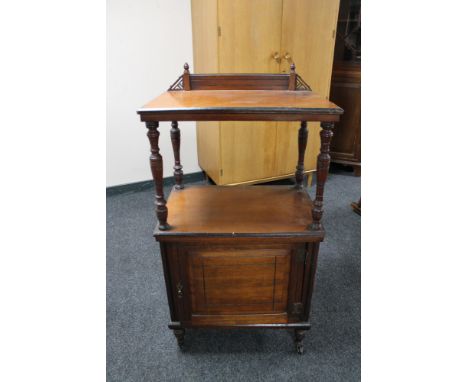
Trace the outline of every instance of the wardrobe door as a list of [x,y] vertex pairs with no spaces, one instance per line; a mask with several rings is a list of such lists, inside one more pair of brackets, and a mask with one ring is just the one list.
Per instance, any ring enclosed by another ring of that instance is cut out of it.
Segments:
[[[272,57],[275,52],[280,53],[281,36],[282,0],[218,0],[219,73],[278,73],[281,65]],[[221,163],[220,180],[219,184],[228,184],[250,182],[275,176],[276,134],[276,122],[220,122]]]
[[[217,0],[191,0],[192,23],[193,45],[193,60],[194,66],[191,68],[193,73],[218,73],[218,9]],[[215,121],[199,121],[197,124],[197,150],[199,166],[218,184],[220,180],[220,169],[221,163],[220,154],[221,150],[219,136],[219,122]]]
[[[328,98],[330,89],[337,20],[339,7],[339,0],[283,0],[281,51],[282,58],[281,71],[287,73],[292,62],[296,64],[296,70],[309,86],[317,93]],[[300,126],[299,122],[290,123],[280,122],[277,131],[276,168],[278,174],[286,174],[294,172],[297,161],[297,133]],[[305,159],[305,170],[316,170],[316,161],[320,146],[319,132],[320,128],[318,123],[309,123],[309,136]],[[286,53],[290,57],[284,59]]]

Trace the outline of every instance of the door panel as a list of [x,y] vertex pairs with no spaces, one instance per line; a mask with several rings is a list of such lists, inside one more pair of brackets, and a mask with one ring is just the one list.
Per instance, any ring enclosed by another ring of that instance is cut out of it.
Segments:
[[[336,29],[339,6],[339,0],[283,0],[281,54],[289,53],[296,66],[296,71],[311,87],[313,91],[328,98],[330,89]],[[297,132],[299,128],[299,122],[292,123],[282,122],[278,123],[277,136],[276,163],[278,174],[294,173],[297,162]],[[306,170],[316,169],[316,161],[320,146],[319,132],[320,128],[318,123],[308,123],[309,135],[304,165]],[[281,65],[281,71],[288,74],[290,62],[283,59]]]
[[219,248],[221,249],[188,249],[188,274],[190,287],[192,315],[221,315],[238,314],[285,313],[287,309],[290,264],[292,248],[238,249]]
[[281,28],[282,0],[218,0],[218,14],[220,31],[219,42],[219,69],[221,73],[274,73],[279,71],[279,65],[272,57],[272,53],[279,52],[281,41]]
[[[218,0],[218,14],[220,31],[219,42],[219,73],[278,73],[280,69],[279,65],[272,57],[273,52],[280,52],[281,35],[282,0]],[[227,184],[251,181],[275,176],[276,122],[220,122],[220,137],[222,150],[221,157],[221,163],[222,173],[219,184]]]
[[232,122],[221,122],[220,136],[222,151],[222,184],[230,184],[265,178],[275,174],[276,122]]
[[[283,175],[290,174],[295,172],[298,158],[298,131],[300,127],[300,122],[277,122],[277,141],[275,159],[275,170],[278,175]],[[319,134],[320,128],[319,123],[313,122],[308,122],[308,139],[304,161],[304,166],[305,170],[315,170],[317,158],[320,148],[320,141]]]

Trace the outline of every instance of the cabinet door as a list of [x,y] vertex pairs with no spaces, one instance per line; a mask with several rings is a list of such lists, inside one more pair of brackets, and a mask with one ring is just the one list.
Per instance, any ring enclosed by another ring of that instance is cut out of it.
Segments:
[[[287,73],[291,62],[295,63],[296,70],[307,83],[311,86],[312,90],[328,98],[330,89],[336,29],[339,6],[339,0],[283,0],[281,52],[283,57],[287,52],[291,57],[291,61],[283,59],[281,65],[281,71]],[[292,123],[280,122],[277,131],[276,165],[278,174],[287,174],[295,171],[295,167],[297,163],[297,132],[299,128],[299,122]],[[316,161],[320,146],[319,132],[320,128],[318,123],[309,123],[309,136],[305,159],[305,170],[316,170]]]
[[292,247],[285,246],[274,248],[234,248],[220,247],[216,248],[186,247],[185,254],[187,261],[189,284],[190,288],[191,320],[193,324],[207,324],[220,325],[229,320],[239,323],[257,323],[262,321],[287,322],[288,292]]
[[[278,63],[272,57],[273,53],[280,52],[281,35],[282,0],[218,0],[219,41],[219,73],[278,73],[280,68]],[[257,180],[275,176],[276,122],[220,122],[221,170],[220,184],[239,183]]]

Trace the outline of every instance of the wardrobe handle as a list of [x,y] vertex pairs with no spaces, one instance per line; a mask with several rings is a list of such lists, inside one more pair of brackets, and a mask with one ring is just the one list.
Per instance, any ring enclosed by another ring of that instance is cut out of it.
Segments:
[[279,53],[277,52],[276,52],[272,54],[272,58],[279,64],[281,63],[281,57]]
[[292,64],[293,63],[292,56],[287,52],[285,53],[283,58],[288,61],[289,64]]

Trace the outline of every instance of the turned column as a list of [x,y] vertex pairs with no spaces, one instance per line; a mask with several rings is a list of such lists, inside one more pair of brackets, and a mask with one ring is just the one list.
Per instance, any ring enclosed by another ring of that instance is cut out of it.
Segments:
[[295,182],[295,188],[299,189],[303,188],[304,178],[304,160],[308,137],[308,130],[306,121],[302,121],[300,128],[298,132],[298,154],[299,152],[297,167],[296,165]]
[[180,131],[178,127],[178,121],[173,121],[171,125],[172,127],[170,132],[173,150],[175,163],[174,168],[175,188],[178,189],[184,189],[183,180],[183,175],[182,166],[180,160]]
[[167,222],[168,211],[166,205],[166,201],[164,197],[163,186],[163,160],[160,152],[158,143],[160,134],[158,130],[159,122],[146,122],[146,126],[148,130],[147,136],[148,136],[150,142],[151,148],[150,162],[151,170],[155,186],[155,196],[156,214],[159,222],[158,227],[161,230],[167,230],[170,228]]
[[330,144],[333,134],[333,123],[329,122],[322,122],[321,125],[322,130],[320,131],[321,145],[317,161],[317,176],[316,195],[312,212],[313,221],[312,225],[312,229],[322,229],[321,221],[323,210],[323,200],[324,188],[329,169],[330,159]]

